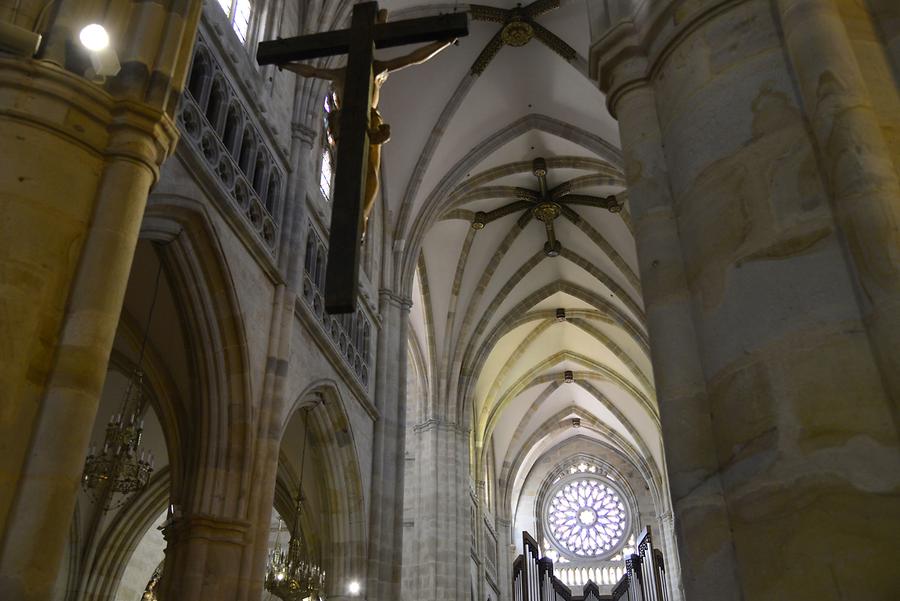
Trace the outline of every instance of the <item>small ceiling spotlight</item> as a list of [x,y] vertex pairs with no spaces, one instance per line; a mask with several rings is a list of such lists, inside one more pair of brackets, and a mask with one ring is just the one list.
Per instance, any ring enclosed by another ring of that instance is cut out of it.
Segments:
[[350,581],[348,588],[350,595],[355,596],[359,595],[361,588],[361,584],[357,581]]
[[95,23],[85,26],[79,33],[80,42],[88,52],[91,64],[84,76],[101,83],[104,78],[117,75],[121,68],[116,52],[110,43],[110,37],[106,29],[101,25]]
[[565,322],[567,318],[566,315],[566,310],[563,308],[557,308],[556,311],[556,320],[559,322]]
[[574,382],[574,374],[572,370],[565,370],[564,373],[564,382],[568,384],[570,384]]
[[109,46],[110,38],[105,28],[101,25],[94,23],[84,27],[79,34],[79,38],[83,46],[90,51],[97,52],[104,50]]
[[571,419],[571,423],[573,428],[580,428],[581,424],[581,420],[579,417],[575,417]]

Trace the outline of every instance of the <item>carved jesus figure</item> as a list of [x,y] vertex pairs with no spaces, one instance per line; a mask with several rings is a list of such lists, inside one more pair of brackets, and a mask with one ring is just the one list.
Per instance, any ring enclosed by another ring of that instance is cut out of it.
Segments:
[[[381,145],[390,140],[390,126],[386,124],[377,109],[380,97],[380,90],[391,73],[413,65],[421,64],[429,60],[450,45],[455,43],[456,39],[439,41],[423,46],[408,54],[389,60],[374,60],[373,65],[373,74],[369,136],[369,148],[365,192],[363,209],[364,215],[364,223],[367,224],[378,191],[381,154]],[[327,69],[299,63],[287,63],[282,67],[302,76],[323,79],[331,82],[335,109],[329,114],[328,125],[329,131],[336,142],[340,144],[340,112],[345,81],[346,68]],[[387,22],[387,10],[382,9],[378,12],[377,23]]]

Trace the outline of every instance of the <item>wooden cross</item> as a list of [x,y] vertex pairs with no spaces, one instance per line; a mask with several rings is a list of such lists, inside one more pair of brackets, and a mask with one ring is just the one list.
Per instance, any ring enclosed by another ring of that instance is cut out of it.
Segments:
[[330,314],[355,312],[357,305],[360,242],[364,226],[362,201],[365,191],[369,141],[368,136],[372,94],[374,49],[435,41],[468,35],[468,20],[465,13],[381,23],[376,23],[378,2],[364,2],[354,6],[350,29],[341,30],[263,42],[258,47],[257,60],[260,65],[279,64],[340,54],[348,54],[340,118],[340,138],[338,142],[331,226],[325,286],[325,310]]

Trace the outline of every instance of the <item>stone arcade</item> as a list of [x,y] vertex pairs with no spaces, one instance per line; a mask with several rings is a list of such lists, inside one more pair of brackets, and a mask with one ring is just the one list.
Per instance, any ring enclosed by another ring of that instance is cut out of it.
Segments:
[[[378,106],[394,129],[381,158],[379,196],[361,249],[355,313],[328,315],[324,303],[336,142],[327,130],[327,84],[255,62],[260,42],[348,28],[355,3],[348,0],[0,0],[0,599],[19,601],[255,601],[275,598],[264,588],[270,561],[297,531],[294,549],[326,575],[314,598],[379,601],[599,601],[896,601],[900,585],[900,95],[900,5],[894,0],[497,0],[486,3],[380,0],[393,21],[466,13],[470,35],[417,70],[395,74]],[[535,166],[544,164],[541,201],[596,199],[546,217],[559,244],[544,252],[549,230],[534,223]],[[338,69],[345,59],[331,56],[314,64]],[[381,61],[410,50],[375,50]]]

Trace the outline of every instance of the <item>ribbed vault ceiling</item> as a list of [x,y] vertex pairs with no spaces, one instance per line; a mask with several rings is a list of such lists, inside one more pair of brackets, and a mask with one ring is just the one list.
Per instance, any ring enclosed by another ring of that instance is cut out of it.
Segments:
[[[617,449],[657,480],[661,463],[658,422],[634,244],[627,203],[618,215],[598,206],[572,206],[553,222],[562,247],[558,257],[544,254],[545,227],[525,208],[495,219],[479,230],[470,227],[477,211],[488,212],[516,201],[518,188],[538,189],[531,161],[542,156],[548,163],[547,184],[551,189],[566,184],[570,193],[626,199],[617,126],[605,108],[605,98],[585,74],[590,34],[585,0],[561,1],[561,6],[534,19],[576,51],[570,61],[535,38],[521,47],[502,46],[484,70],[474,66],[503,24],[471,20],[470,35],[429,63],[394,74],[383,90],[381,110],[394,133],[383,154],[383,197],[386,225],[393,233],[402,263],[393,282],[412,297],[411,342],[424,378],[430,416],[467,425],[473,432],[473,461],[480,472],[490,459],[502,485],[521,481],[537,457],[574,436],[589,436]],[[469,8],[465,3],[381,0],[393,20]],[[512,0],[486,0],[485,5],[507,9],[517,6]],[[574,383],[562,382],[566,369],[574,372]],[[581,417],[582,427],[572,428],[572,417]],[[557,319],[557,309],[565,309],[565,320]]]

